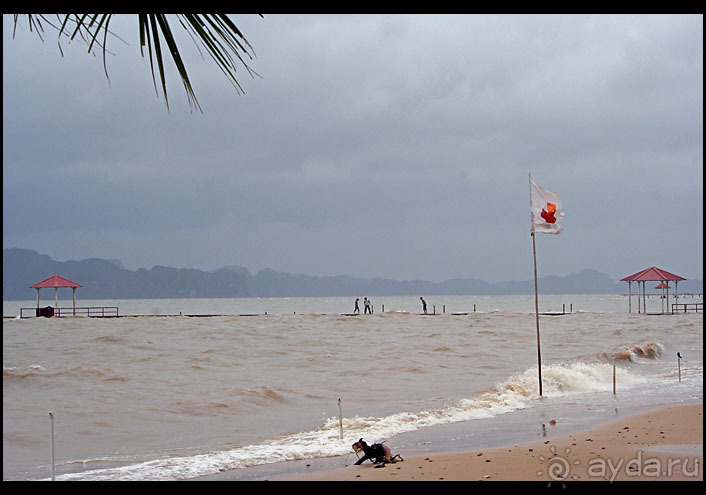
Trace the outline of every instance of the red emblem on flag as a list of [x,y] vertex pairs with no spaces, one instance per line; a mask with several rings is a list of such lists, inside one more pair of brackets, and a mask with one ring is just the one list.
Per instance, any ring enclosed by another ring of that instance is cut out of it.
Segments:
[[556,219],[555,215],[556,211],[556,205],[552,203],[547,203],[547,210],[542,209],[541,216],[546,222],[551,224],[555,223],[557,219]]

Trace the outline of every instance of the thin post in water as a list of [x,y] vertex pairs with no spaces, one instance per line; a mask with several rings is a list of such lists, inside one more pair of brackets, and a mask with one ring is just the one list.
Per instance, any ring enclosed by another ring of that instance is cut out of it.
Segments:
[[681,358],[680,352],[677,352],[678,362],[678,378],[680,384],[681,382],[681,362],[682,356]]
[[54,432],[53,413],[49,410],[50,424],[50,439],[51,461],[51,480],[55,482],[55,467],[54,444]]
[[341,398],[339,397],[338,399],[339,415],[340,436],[340,439],[343,439],[343,430],[342,415],[341,402]]

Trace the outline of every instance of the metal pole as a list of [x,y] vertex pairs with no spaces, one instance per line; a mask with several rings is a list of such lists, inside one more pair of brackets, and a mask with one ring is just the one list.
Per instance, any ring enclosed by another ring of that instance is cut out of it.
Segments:
[[539,392],[539,396],[542,397],[542,387],[541,364],[540,328],[539,326],[538,303],[537,272],[536,251],[535,232],[531,233],[533,244],[534,274],[535,300],[536,331],[537,335],[537,345],[538,367]]
[[51,459],[51,481],[55,481],[55,467],[54,444],[54,431],[53,414],[50,410],[49,414],[50,420],[50,437]]

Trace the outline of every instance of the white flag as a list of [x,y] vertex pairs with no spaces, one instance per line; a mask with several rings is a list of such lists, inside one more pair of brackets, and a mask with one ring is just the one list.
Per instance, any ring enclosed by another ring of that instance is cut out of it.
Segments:
[[542,188],[532,179],[530,174],[529,180],[530,186],[531,232],[535,232],[553,234],[559,234],[562,230],[562,226],[558,224],[559,218],[564,216],[561,201],[558,194]]

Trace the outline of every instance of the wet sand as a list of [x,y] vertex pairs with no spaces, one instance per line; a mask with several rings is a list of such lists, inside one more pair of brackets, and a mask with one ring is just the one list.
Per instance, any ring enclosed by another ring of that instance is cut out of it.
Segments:
[[440,454],[406,457],[404,461],[377,468],[370,461],[356,467],[352,462],[348,467],[309,473],[291,473],[269,477],[269,481],[536,481],[560,483],[570,481],[703,481],[703,427],[702,404],[671,406],[617,419],[594,428],[549,439],[499,448],[474,450],[460,453]]

